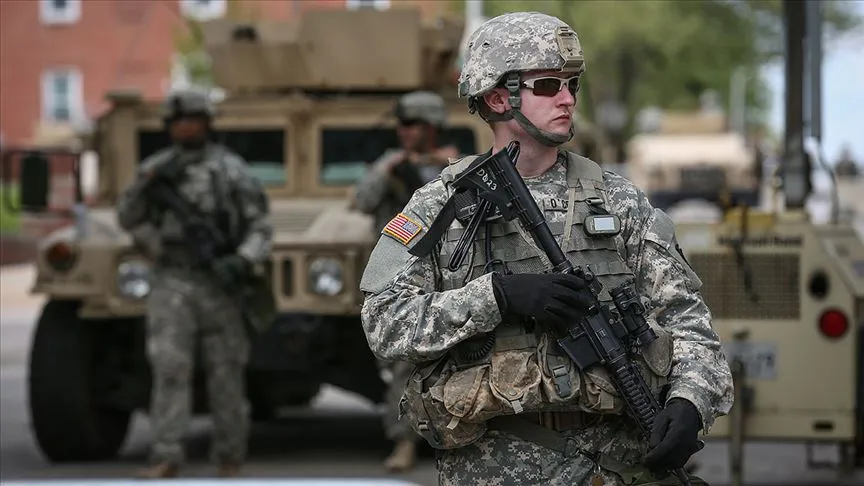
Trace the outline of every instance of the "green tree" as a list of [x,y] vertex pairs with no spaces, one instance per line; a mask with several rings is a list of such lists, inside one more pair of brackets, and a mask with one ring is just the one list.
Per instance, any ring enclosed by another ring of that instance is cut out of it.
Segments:
[[[564,1],[536,0],[491,0],[484,3],[484,14],[489,17],[512,11],[527,10],[544,12],[563,19],[576,29],[584,48],[587,69],[580,109],[589,119],[595,119],[596,107],[605,100],[613,100],[623,104],[628,114],[627,123],[622,138],[626,139],[632,130],[634,116],[641,108],[651,105],[666,109],[690,109],[698,107],[700,95],[706,90],[715,90],[726,103],[733,71],[740,68],[747,76],[747,101],[750,121],[755,125],[765,125],[768,108],[768,92],[759,71],[761,66],[782,56],[782,9],[780,0],[679,0],[675,1],[621,0]],[[829,41],[861,25],[861,19],[854,11],[854,5],[848,1],[826,0],[823,4],[826,37]]]

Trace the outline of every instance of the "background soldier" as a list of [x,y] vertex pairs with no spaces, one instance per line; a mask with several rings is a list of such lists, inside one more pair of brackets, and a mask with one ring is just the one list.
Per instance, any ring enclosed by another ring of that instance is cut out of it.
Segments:
[[[447,267],[463,231],[463,222],[431,226],[440,214],[456,215],[471,205],[442,211],[453,192],[452,181],[473,159],[468,157],[444,169],[440,179],[424,186],[389,224],[372,253],[360,285],[366,296],[362,312],[364,329],[373,352],[381,359],[410,361],[416,364],[400,405],[411,426],[437,448],[440,485],[603,484],[655,484],[672,469],[681,468],[698,448],[698,432],[709,429],[716,417],[729,412],[732,402],[731,375],[700,290],[701,282],[680,252],[671,219],[652,205],[632,183],[585,158],[558,148],[572,136],[572,114],[585,61],[575,31],[557,18],[542,14],[517,12],[493,18],[477,29],[469,40],[459,88],[460,96],[493,127],[495,153],[517,140],[522,148],[516,167],[543,212],[550,229],[574,266],[590,269],[603,288],[597,298],[610,305],[609,289],[632,280],[646,308],[646,319],[657,337],[636,360],[648,385],[666,407],[657,415],[648,441],[629,417],[619,394],[613,392],[607,370],[594,366],[581,371],[558,347],[555,340],[568,325],[581,321],[586,311],[586,280],[575,275],[545,272],[549,264],[519,224],[488,217],[483,242],[469,242],[471,253],[454,272]],[[591,231],[585,222],[595,214],[617,222],[605,231]]]
[[[195,349],[200,347],[206,372],[210,408],[213,414],[214,434],[212,457],[222,476],[235,476],[245,458],[249,426],[248,405],[245,400],[244,377],[249,345],[240,306],[234,299],[255,267],[266,261],[270,251],[272,230],[265,218],[268,212],[266,197],[259,182],[248,173],[245,160],[210,141],[213,107],[205,94],[189,91],[172,94],[166,101],[165,124],[173,144],[143,161],[137,179],[124,193],[118,205],[118,215],[121,226],[132,233],[139,247],[153,262],[152,289],[147,302],[148,355],[153,374],[153,386],[150,412],[155,438],[151,455],[152,466],[138,473],[142,478],[174,477],[185,458],[181,440],[190,419],[190,383],[195,361]],[[161,204],[154,196],[153,186],[164,183],[170,187],[220,233],[225,236],[228,243],[208,265],[196,265],[184,228],[183,217]]]
[[[458,151],[453,145],[438,147],[441,130],[446,121],[446,108],[443,99],[435,93],[419,91],[404,95],[397,101],[394,111],[398,121],[397,132],[401,148],[388,150],[371,166],[367,175],[355,188],[355,206],[360,210],[375,217],[375,232],[380,232],[384,226],[408,201],[416,189],[435,178],[448,163],[448,158],[458,157]],[[387,470],[398,471],[411,468],[414,464],[417,435],[405,424],[398,421],[398,403],[409,375],[414,364],[402,362],[381,363],[382,368],[390,370],[391,380],[385,399],[386,408],[384,418],[385,433],[395,444],[393,451],[385,461]]]
[[446,121],[446,107],[442,98],[433,92],[418,91],[401,96],[397,101],[394,112],[398,122],[396,130],[401,147],[387,150],[371,166],[363,180],[358,183],[355,189],[355,204],[358,209],[375,217],[375,227],[378,232],[408,202],[415,190],[435,178],[448,163],[448,158],[458,157],[458,150],[452,145],[439,147],[441,131]]
[[837,177],[846,178],[856,178],[859,174],[859,168],[852,156],[851,150],[848,145],[844,145],[836,163],[834,170]]

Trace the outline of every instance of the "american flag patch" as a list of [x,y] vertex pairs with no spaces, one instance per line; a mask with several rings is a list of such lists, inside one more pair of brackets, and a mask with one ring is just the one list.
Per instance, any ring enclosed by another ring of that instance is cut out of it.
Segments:
[[406,246],[422,229],[421,225],[412,220],[400,212],[383,228],[382,233],[391,236]]

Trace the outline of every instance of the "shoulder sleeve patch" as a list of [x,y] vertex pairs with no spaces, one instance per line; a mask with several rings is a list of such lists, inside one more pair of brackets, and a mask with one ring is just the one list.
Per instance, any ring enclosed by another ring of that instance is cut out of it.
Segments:
[[406,246],[423,230],[422,225],[402,213],[399,213],[383,228],[382,233],[395,239]]

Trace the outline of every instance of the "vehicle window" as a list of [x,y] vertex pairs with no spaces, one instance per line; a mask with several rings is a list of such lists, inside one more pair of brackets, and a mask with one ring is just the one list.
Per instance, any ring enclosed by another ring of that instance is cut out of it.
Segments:
[[[398,140],[395,130],[388,128],[355,128],[327,128],[323,130],[321,139],[322,169],[319,180],[324,185],[353,185],[363,178],[369,165],[375,161],[386,150],[398,147]],[[458,147],[461,153],[468,154],[476,153],[476,139],[472,129],[465,127],[451,127],[442,133],[441,144],[452,143]]]
[[[286,134],[284,130],[272,129],[245,129],[215,131],[214,139],[245,159],[249,165],[251,173],[260,180],[264,186],[285,186],[287,176],[286,172],[285,149]],[[141,130],[138,135],[139,155],[140,161],[171,144],[167,134],[162,130]]]

